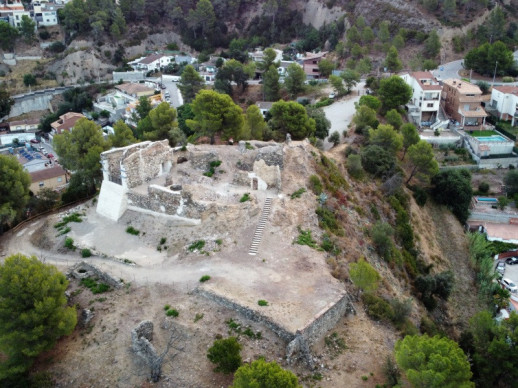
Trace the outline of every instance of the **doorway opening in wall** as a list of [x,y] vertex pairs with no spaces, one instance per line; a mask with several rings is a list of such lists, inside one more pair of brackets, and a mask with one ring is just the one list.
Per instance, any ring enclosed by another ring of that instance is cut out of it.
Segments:
[[258,190],[258,180],[257,178],[253,178],[252,181],[252,189],[254,190]]

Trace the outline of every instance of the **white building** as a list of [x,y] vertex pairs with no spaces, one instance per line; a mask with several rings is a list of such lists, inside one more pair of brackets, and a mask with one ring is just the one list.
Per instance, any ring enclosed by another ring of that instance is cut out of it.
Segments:
[[431,72],[415,72],[411,73],[405,74],[400,77],[412,88],[413,95],[407,106],[410,117],[419,127],[426,126],[431,126],[438,119],[440,106],[440,100],[442,87],[438,82]]
[[129,63],[135,70],[146,70],[144,71],[158,70],[166,66],[172,62],[173,57],[160,54],[152,54],[145,57],[139,59]]
[[497,86],[492,88],[491,100],[488,107],[487,105],[485,109],[502,120],[511,120],[511,125],[513,126],[518,123],[518,86]]
[[34,19],[39,26],[51,26],[58,25],[57,9],[63,6],[56,6],[56,4],[50,4],[47,2],[42,1],[38,2],[33,2],[32,7],[33,5]]

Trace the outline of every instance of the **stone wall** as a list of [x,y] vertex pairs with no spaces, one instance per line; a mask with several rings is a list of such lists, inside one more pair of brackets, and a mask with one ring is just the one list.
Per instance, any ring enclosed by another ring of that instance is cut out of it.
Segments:
[[347,313],[356,313],[347,293],[343,293],[335,303],[331,303],[323,309],[309,322],[303,327],[298,329],[296,333],[292,333],[270,318],[258,312],[213,292],[198,287],[195,292],[217,303],[233,310],[250,320],[263,324],[277,334],[280,338],[288,343],[286,351],[289,361],[300,360],[306,363],[311,367],[313,363],[310,351],[310,346],[323,337],[329,330],[333,329],[341,318]]
[[253,172],[264,181],[267,185],[268,190],[269,189],[275,188],[281,191],[281,178],[280,165],[276,164],[268,165],[264,159],[259,159],[254,162],[253,167]]
[[278,335],[283,341],[290,342],[295,338],[295,334],[288,331],[281,326],[281,325],[269,318],[256,311],[241,305],[231,300],[199,287],[194,290],[195,292],[202,296],[223,306],[232,309],[246,318],[259,323],[263,324]]
[[191,163],[192,168],[199,170],[208,171],[210,162],[218,160],[218,153],[211,151],[201,151],[196,150],[189,152],[188,158]]
[[125,152],[122,164],[127,180],[127,184],[128,188],[139,186],[162,174],[168,173],[173,165],[173,149],[169,147],[168,140],[164,140],[151,143],[144,148],[136,150],[129,155]]
[[90,278],[97,278],[101,282],[107,284],[112,287],[117,288],[122,287],[123,283],[115,279],[108,274],[102,271],[93,265],[83,261],[78,263],[71,267],[66,276],[71,276],[77,279]]
[[153,339],[153,323],[148,320],[140,322],[131,332],[131,348],[145,363],[151,367],[151,375],[154,381],[158,381],[161,373],[161,363],[157,354],[156,350],[150,341]]

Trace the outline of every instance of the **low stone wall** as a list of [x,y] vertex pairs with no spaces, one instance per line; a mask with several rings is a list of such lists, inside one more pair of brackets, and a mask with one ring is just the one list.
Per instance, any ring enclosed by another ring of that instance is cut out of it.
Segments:
[[344,292],[337,301],[329,304],[323,309],[309,322],[303,327],[298,329],[296,333],[292,333],[270,318],[258,312],[222,296],[198,287],[195,292],[217,303],[233,310],[250,320],[263,324],[276,333],[280,338],[288,343],[286,350],[289,362],[299,359],[306,363],[312,368],[313,363],[310,351],[310,346],[324,336],[326,332],[334,328],[340,319],[347,313],[356,313],[348,294]]
[[67,276],[71,276],[77,279],[81,279],[85,278],[94,277],[98,279],[102,282],[110,286],[115,288],[119,288],[123,286],[123,283],[115,279],[108,274],[102,271],[93,265],[83,261],[74,265],[67,274]]
[[222,296],[218,295],[213,292],[197,287],[194,292],[225,307],[229,308],[237,312],[246,318],[265,325],[279,336],[283,340],[290,343],[295,337],[295,333],[291,333],[285,329],[278,323],[260,313]]
[[518,155],[517,157],[503,158],[487,158],[489,159],[480,158],[479,164],[479,168],[494,168],[492,169],[501,168],[507,168],[511,165],[515,166],[513,167],[518,167]]

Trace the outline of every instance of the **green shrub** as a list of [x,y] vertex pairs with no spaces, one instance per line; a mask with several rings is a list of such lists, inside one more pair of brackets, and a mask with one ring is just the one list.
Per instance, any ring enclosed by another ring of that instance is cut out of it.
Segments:
[[202,282],[202,283],[207,281],[211,279],[212,278],[208,275],[203,275],[200,279],[199,281]]
[[318,247],[317,243],[312,237],[311,230],[304,230],[299,227],[301,226],[298,227],[299,235],[296,241],[294,242],[300,245],[306,245],[312,248],[317,249]]
[[68,237],[65,239],[64,246],[67,248],[71,250],[75,250],[77,248],[74,245],[74,240],[72,238]]
[[106,284],[102,283],[98,283],[96,280],[89,278],[83,278],[80,283],[84,286],[90,289],[93,294],[97,294],[106,292],[110,290],[110,286]]
[[240,353],[242,347],[234,336],[229,338],[216,340],[213,345],[208,350],[207,357],[216,367],[213,371],[229,374],[234,372],[242,365],[242,361]]
[[488,194],[489,192],[490,187],[488,183],[486,182],[481,182],[478,187],[478,191],[482,194]]
[[258,305],[264,307],[264,306],[268,306],[268,302],[265,300],[258,300]]
[[378,221],[371,229],[371,237],[376,250],[380,256],[386,260],[390,259],[393,246],[392,237],[393,233],[393,229],[389,224]]
[[131,226],[129,226],[126,230],[127,233],[137,236],[140,234],[140,231]]
[[250,195],[249,193],[245,193],[240,199],[239,201],[242,203],[250,200]]
[[166,311],[166,315],[168,316],[177,317],[179,316],[179,312],[176,309],[172,308],[174,309],[169,309]]
[[91,249],[86,248],[81,250],[81,255],[83,258],[87,258],[92,256],[92,254],[90,250]]
[[204,248],[205,244],[205,241],[203,240],[198,240],[194,242],[188,247],[188,249],[191,253],[192,252],[196,250],[200,251]]
[[223,243],[222,239],[216,239],[215,242],[217,245],[222,245]]
[[319,217],[319,226],[324,229],[338,236],[343,236],[343,230],[340,226],[335,216],[335,213],[326,207],[321,206],[316,209],[316,213]]
[[199,314],[201,313],[196,313],[194,320],[194,324],[195,323],[200,320],[203,319],[204,315],[203,313]]
[[363,175],[364,171],[362,166],[361,159],[360,155],[354,154],[350,154],[347,158],[347,170],[350,175],[354,178],[356,179],[360,179]]
[[303,188],[298,189],[298,190],[291,194],[291,199],[293,199],[300,198],[302,194],[306,192],[306,190],[307,189]]
[[78,213],[74,213],[64,217],[62,221],[55,224],[54,227],[55,228],[59,230],[66,226],[68,223],[73,222],[79,223],[82,222],[82,216]]
[[162,245],[166,243],[166,238],[164,237],[163,236],[160,240],[160,245]]
[[514,78],[510,76],[506,76],[502,77],[502,82],[506,83],[510,83],[514,82]]
[[321,194],[323,189],[322,184],[319,177],[316,175],[311,175],[309,178],[309,185],[311,189],[314,193],[315,195],[319,195]]
[[165,312],[166,311],[169,310],[171,306],[168,304],[167,303],[164,307]]
[[324,98],[315,104],[316,109],[317,108],[319,108],[324,107],[330,105],[334,102],[334,100],[329,98]]
[[365,306],[367,315],[375,320],[392,321],[394,313],[390,304],[386,300],[379,297],[375,295],[368,293],[364,293],[361,298]]

